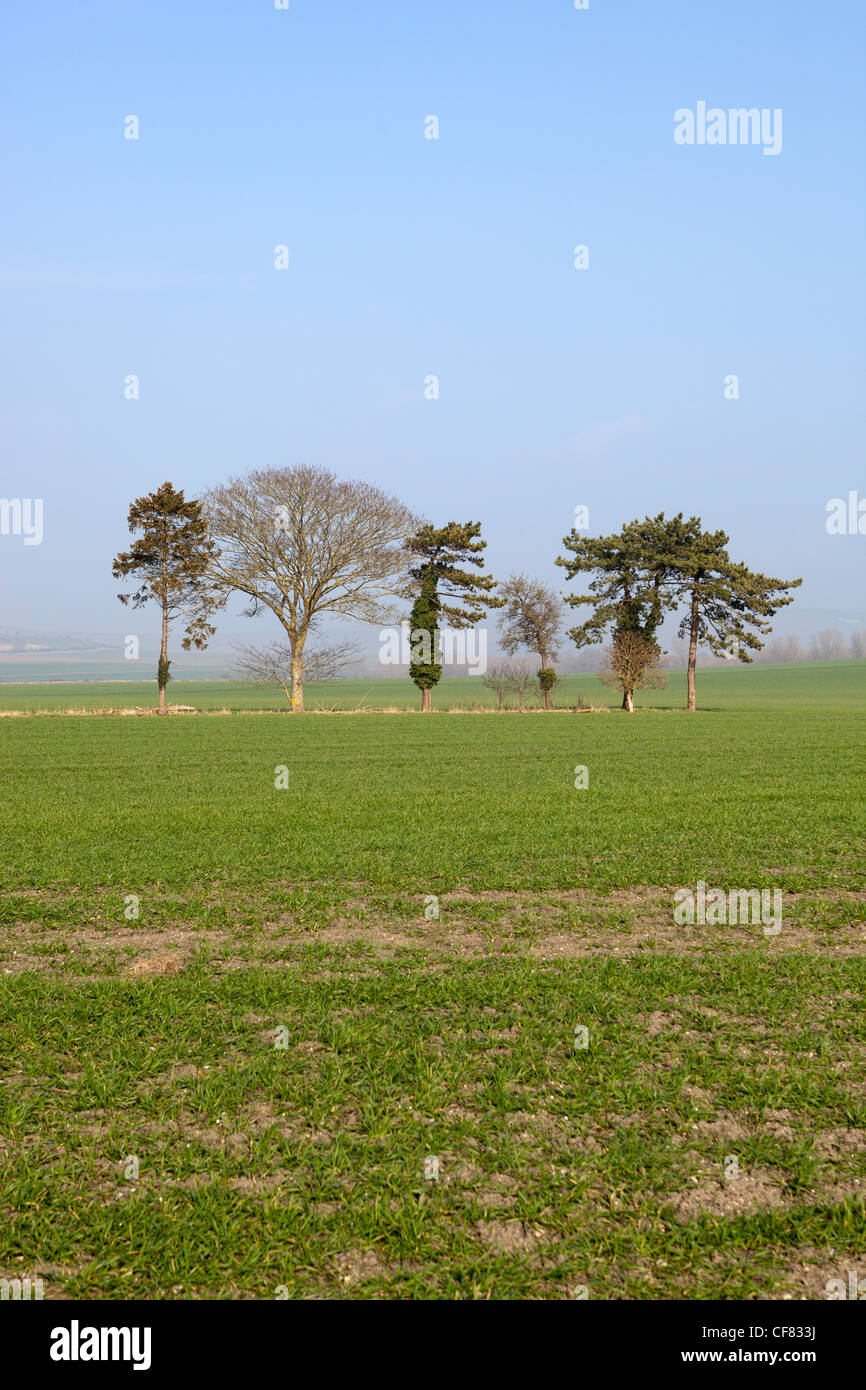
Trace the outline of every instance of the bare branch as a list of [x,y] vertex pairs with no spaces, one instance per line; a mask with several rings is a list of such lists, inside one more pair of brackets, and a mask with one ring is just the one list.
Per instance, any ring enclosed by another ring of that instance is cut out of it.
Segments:
[[315,618],[326,613],[382,624],[396,617],[393,602],[405,589],[405,541],[420,522],[399,500],[364,482],[343,481],[327,470],[304,466],[258,470],[210,491],[204,500],[211,533],[221,546],[212,568],[213,583],[226,595],[238,591],[249,598],[248,615],[270,608],[287,633],[292,659],[293,708],[303,709],[302,683],[305,668],[311,674],[305,645]]
[[662,655],[661,650],[656,642],[636,631],[622,630],[616,634],[613,644],[604,650],[604,661],[598,675],[603,684],[610,686],[620,685],[624,693],[624,709],[633,710],[633,696],[635,691],[642,688],[666,688],[667,676],[660,664]]
[[512,573],[501,589],[505,604],[499,619],[501,648],[514,655],[521,647],[538,654],[542,668],[552,667],[558,656],[556,648],[561,633],[564,611],[564,606],[558,594],[537,580],[532,579],[523,574]]
[[[292,677],[292,653],[289,644],[275,642],[263,648],[235,644],[233,650],[237,653],[234,668],[242,679],[260,686],[283,689],[291,706]],[[344,670],[357,662],[363,655],[355,643],[343,642],[306,650],[305,655],[305,676],[308,680],[327,681],[337,678]]]

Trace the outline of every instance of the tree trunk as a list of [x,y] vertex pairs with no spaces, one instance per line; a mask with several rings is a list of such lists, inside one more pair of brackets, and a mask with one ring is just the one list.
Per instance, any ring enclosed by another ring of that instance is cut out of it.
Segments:
[[697,589],[692,592],[690,635],[687,681],[688,696],[687,701],[687,711],[696,712],[695,676],[699,621],[699,609]]
[[[542,670],[548,669],[548,657],[546,651],[540,650],[538,653],[540,662],[540,666]],[[551,708],[550,691],[547,687],[543,689],[544,703],[544,709],[548,712]]]
[[293,712],[304,712],[303,679],[303,661],[302,657],[303,649],[300,644],[292,644],[291,667],[292,693],[291,700],[291,707]]
[[[168,625],[168,613],[167,604],[164,599],[162,606],[162,622],[160,660],[158,670],[158,714],[162,716],[167,714],[166,703],[166,690],[168,666],[167,651]],[[163,563],[163,575],[165,576],[166,563]]]
[[628,712],[634,712],[634,708],[633,691],[625,689],[622,708]]
[[422,688],[422,697],[421,712],[430,712],[432,707],[431,702],[431,692],[429,688]]

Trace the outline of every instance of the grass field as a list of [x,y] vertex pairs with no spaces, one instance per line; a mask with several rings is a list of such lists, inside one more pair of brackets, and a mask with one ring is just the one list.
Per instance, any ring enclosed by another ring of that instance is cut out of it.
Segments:
[[[866,660],[848,660],[835,662],[811,662],[798,665],[759,665],[706,668],[698,671],[699,704],[706,709],[798,704],[818,708],[866,708]],[[156,681],[73,681],[44,684],[0,679],[0,711],[57,712],[74,709],[150,708],[156,704]],[[390,707],[419,710],[419,691],[408,678],[368,679],[309,683],[304,691],[307,707],[350,711]],[[169,703],[189,705],[202,711],[268,709],[289,712],[283,692],[227,680],[173,680],[168,687]],[[445,678],[433,693],[436,710],[493,708],[496,702],[479,677]],[[553,695],[558,708],[574,706],[581,695],[585,704],[616,706],[620,701],[592,674],[563,676]],[[638,692],[638,707],[681,709],[685,703],[685,672],[671,671],[667,689]]]
[[[866,1026],[863,1009],[866,663],[699,671],[699,714],[684,714],[676,681],[643,713],[420,717],[415,714],[151,719],[0,719],[0,991],[4,1024],[0,1046],[0,1277],[42,1276],[47,1297],[398,1298],[824,1298],[827,1279],[866,1272]],[[718,888],[780,888],[783,927],[676,925],[673,892],[702,880]],[[59,688],[1,687],[5,709],[50,709]],[[176,684],[172,697],[202,709],[234,704],[220,691]],[[103,703],[101,687],[80,688],[74,704]],[[573,677],[575,691],[602,693],[593,677]],[[575,768],[587,768],[589,787],[575,788]]]

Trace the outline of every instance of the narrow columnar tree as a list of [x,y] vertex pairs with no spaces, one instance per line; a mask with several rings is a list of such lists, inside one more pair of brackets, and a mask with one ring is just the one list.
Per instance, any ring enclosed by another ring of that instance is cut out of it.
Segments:
[[410,618],[410,642],[413,658],[410,664],[410,676],[422,692],[422,712],[431,710],[431,690],[438,683],[442,672],[439,630],[443,615],[456,628],[471,627],[485,616],[487,608],[501,606],[504,601],[491,595],[497,583],[492,577],[475,575],[461,567],[467,564],[480,568],[485,563],[481,554],[487,545],[480,538],[481,523],[458,523],[452,521],[440,529],[427,524],[419,528],[406,544],[410,559],[409,576],[417,594]]
[[410,622],[410,677],[422,693],[422,712],[428,712],[431,707],[431,690],[440,681],[442,672],[441,647],[439,628],[439,605],[437,593],[437,577],[432,567],[425,567],[420,574],[420,592],[411,609]]
[[554,666],[558,654],[556,647],[562,626],[563,604],[558,594],[539,581],[513,572],[502,586],[500,592],[505,604],[499,618],[500,646],[512,656],[523,648],[538,654],[540,666],[538,677],[547,711],[551,708],[550,692],[557,679]]
[[128,551],[119,553],[113,561],[113,577],[123,580],[133,577],[140,583],[135,593],[119,593],[122,604],[138,609],[153,601],[161,608],[161,645],[157,674],[159,715],[166,714],[166,687],[170,677],[170,662],[167,655],[169,631],[176,620],[182,617],[186,620],[186,634],[181,645],[185,649],[206,647],[215,630],[209,620],[221,601],[209,578],[209,571],[217,552],[203,515],[201,501],[189,500],[168,481],[153,493],[136,499],[129,507],[128,526],[131,533],[139,533]]
[[330,614],[384,625],[397,615],[390,602],[405,595],[405,540],[418,524],[418,518],[395,498],[366,482],[341,480],[327,470],[303,465],[295,467],[261,469],[209,491],[205,498],[206,514],[222,552],[212,566],[214,582],[227,597],[233,590],[250,598],[244,616],[254,616],[264,608],[271,609],[287,634],[291,655],[292,710],[303,711],[304,652],[315,619]]

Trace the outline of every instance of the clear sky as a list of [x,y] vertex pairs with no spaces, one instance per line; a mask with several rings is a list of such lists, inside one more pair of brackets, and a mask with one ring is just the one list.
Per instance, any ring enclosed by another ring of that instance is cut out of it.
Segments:
[[[779,577],[805,576],[797,605],[848,612],[866,608],[866,537],[826,534],[827,499],[866,489],[864,458],[864,69],[866,10],[861,0],[590,0],[586,11],[569,0],[294,0],[282,11],[270,0],[72,0],[48,5],[19,1],[3,7],[2,184],[2,496],[45,499],[42,545],[0,534],[1,626],[87,633],[130,630],[110,573],[131,498],[169,479],[191,494],[255,466],[308,462],[380,484],[434,521],[481,519],[494,575],[519,567],[561,584],[553,559],[580,503],[597,533],[646,512],[684,510],[730,532],[732,556]],[[674,111],[707,107],[782,110],[782,147],[674,143]],[[575,245],[589,247],[589,269],[574,269]],[[274,268],[275,246],[289,246],[289,270]],[[124,399],[124,379],[139,377],[140,400]],[[425,377],[439,377],[439,400],[425,400]],[[724,399],[728,375],[739,377],[739,400]],[[126,117],[138,117],[139,139],[124,138]],[[439,118],[439,139],[424,138],[427,117]]]

